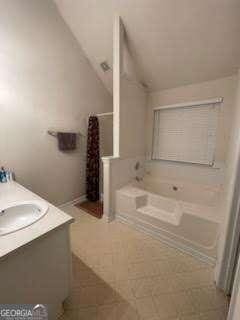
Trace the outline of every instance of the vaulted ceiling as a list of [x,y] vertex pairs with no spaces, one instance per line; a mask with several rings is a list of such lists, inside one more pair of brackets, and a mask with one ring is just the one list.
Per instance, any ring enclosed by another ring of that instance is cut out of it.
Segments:
[[227,76],[234,74],[240,66],[240,0],[133,0],[55,0],[61,14],[79,42],[96,71],[107,87],[111,90],[112,76],[111,72],[104,73],[100,67],[100,63],[106,59],[112,67],[112,56],[113,20],[116,13],[122,17],[127,34],[129,47],[136,62],[143,82],[147,84],[152,91],[205,81]]

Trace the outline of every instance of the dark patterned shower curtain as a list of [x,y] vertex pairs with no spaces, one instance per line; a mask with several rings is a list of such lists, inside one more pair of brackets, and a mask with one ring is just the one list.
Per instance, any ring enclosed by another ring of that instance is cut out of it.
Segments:
[[99,199],[99,184],[100,164],[99,141],[99,125],[98,118],[95,116],[90,116],[89,119],[88,125],[87,148],[87,161],[86,184],[86,189],[87,199],[90,201],[98,201]]

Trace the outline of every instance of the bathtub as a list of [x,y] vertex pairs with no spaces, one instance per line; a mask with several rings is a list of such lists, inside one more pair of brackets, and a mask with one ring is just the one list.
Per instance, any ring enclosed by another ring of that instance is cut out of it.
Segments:
[[216,250],[219,226],[221,219],[218,208],[218,204],[221,192],[220,186],[213,187],[172,180],[162,179],[156,179],[147,177],[140,181],[134,181],[120,189],[116,193],[116,218],[122,222],[127,223],[152,235],[183,251],[187,252],[207,262],[214,264],[216,260]]

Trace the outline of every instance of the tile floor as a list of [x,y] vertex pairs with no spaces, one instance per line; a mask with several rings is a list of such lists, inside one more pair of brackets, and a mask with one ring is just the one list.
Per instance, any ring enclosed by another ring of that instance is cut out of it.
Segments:
[[65,313],[61,320],[226,320],[227,300],[214,286],[213,279],[213,269],[189,256],[181,253],[146,235],[118,222],[106,223],[87,214],[73,206],[65,207],[65,211],[72,215],[76,220],[71,229],[71,237],[73,257],[73,282],[71,295],[64,305]]

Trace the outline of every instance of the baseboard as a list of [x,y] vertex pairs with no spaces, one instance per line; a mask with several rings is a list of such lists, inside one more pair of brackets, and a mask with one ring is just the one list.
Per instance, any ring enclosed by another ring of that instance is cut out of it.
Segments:
[[60,205],[58,207],[61,209],[67,206],[72,205],[86,201],[86,195],[83,195],[75,199],[73,199],[73,200]]
[[178,250],[184,253],[186,253],[214,267],[216,263],[216,259],[208,256],[196,250],[178,242],[168,237],[163,235],[159,232],[152,230],[145,226],[140,222],[135,219],[134,220],[120,214],[116,214],[116,220],[123,223],[131,226],[137,230],[145,233],[157,239],[173,248]]
[[115,220],[116,219],[112,216],[110,216],[103,214],[102,219],[104,221],[108,223],[109,223]]

